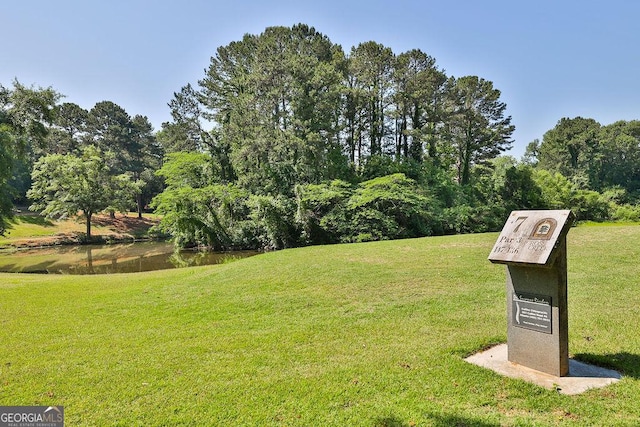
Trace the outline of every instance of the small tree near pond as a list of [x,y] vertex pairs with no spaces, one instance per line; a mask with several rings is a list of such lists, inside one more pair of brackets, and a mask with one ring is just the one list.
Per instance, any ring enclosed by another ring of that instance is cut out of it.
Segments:
[[135,183],[126,175],[112,175],[109,165],[109,153],[103,153],[92,145],[84,149],[81,157],[69,154],[65,155],[46,155],[36,162],[32,174],[32,186],[27,195],[33,202],[30,209],[39,211],[49,218],[62,218],[74,216],[81,212],[86,220],[86,236],[89,241],[91,237],[91,220],[93,215],[108,208],[121,211],[126,209],[136,190]]

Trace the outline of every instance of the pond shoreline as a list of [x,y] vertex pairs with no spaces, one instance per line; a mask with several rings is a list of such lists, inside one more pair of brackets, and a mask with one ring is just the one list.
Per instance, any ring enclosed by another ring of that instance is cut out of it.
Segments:
[[114,217],[103,215],[94,216],[91,239],[86,239],[85,228],[86,224],[82,218],[75,218],[59,221],[50,220],[36,214],[16,215],[10,225],[7,236],[0,237],[0,272],[7,273],[64,274],[105,274],[138,272],[225,263],[248,256],[257,255],[260,251],[213,251],[200,248],[177,249],[168,236],[160,233],[154,228],[161,220],[152,214],[139,219],[136,214],[132,213],[127,215],[119,214]]
[[[0,238],[0,250],[9,249],[28,249],[43,248],[70,245],[111,244],[169,240],[170,235],[156,234],[151,230],[160,222],[158,218],[153,216],[138,218],[136,214],[118,214],[112,217],[108,215],[95,215],[91,225],[95,232],[88,240],[84,231],[85,223],[83,218],[74,218],[58,221],[49,220],[39,215],[31,213],[15,215],[4,238]],[[12,234],[19,236],[12,238]]]
[[103,245],[111,245],[131,243],[154,242],[166,242],[170,241],[170,236],[154,237],[146,237],[138,238],[130,236],[99,235],[93,236],[91,240],[83,239],[83,236],[52,236],[51,238],[35,239],[27,239],[11,243],[0,245],[0,254],[4,251],[42,249],[65,246]]
[[163,241],[144,241],[132,242],[123,243],[72,245],[61,245],[45,247],[15,249],[7,251],[0,251],[0,273],[56,274],[104,274],[140,272],[225,263],[250,256],[257,255],[259,251],[227,251],[221,252],[177,251],[171,242]]

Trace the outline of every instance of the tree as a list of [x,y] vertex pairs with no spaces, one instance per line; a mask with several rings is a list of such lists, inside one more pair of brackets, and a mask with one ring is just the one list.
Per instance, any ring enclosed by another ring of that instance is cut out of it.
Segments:
[[601,128],[598,136],[599,140],[600,156],[598,180],[601,185],[592,189],[601,191],[614,187],[621,187],[636,198],[640,196],[640,159],[640,121],[635,120],[631,121],[619,121]]
[[211,170],[211,159],[209,155],[203,153],[191,152],[176,152],[167,154],[163,166],[155,173],[164,179],[166,186],[171,188],[190,187],[197,188],[204,187],[213,183],[213,174]]
[[110,101],[102,101],[97,103],[89,112],[87,128],[87,136],[86,145],[93,145],[103,152],[111,152],[115,155],[110,156],[111,165],[108,165],[117,173],[123,173],[128,170],[129,163],[131,160],[131,152],[140,149],[137,146],[138,142],[132,138],[133,126],[130,115],[120,106]]
[[414,181],[399,173],[374,179],[361,183],[348,201],[347,206],[351,219],[349,236],[344,240],[357,241],[362,241],[418,237],[432,234],[433,200],[416,186]]
[[504,182],[500,189],[500,193],[505,205],[506,212],[525,209],[544,209],[545,207],[541,188],[536,183],[533,177],[534,172],[532,167],[526,164],[523,164],[507,168],[504,175]]
[[515,128],[511,123],[511,116],[505,117],[506,104],[500,101],[500,91],[494,88],[491,82],[475,76],[468,76],[451,80],[448,102],[448,116],[446,122],[446,137],[451,145],[453,158],[457,173],[458,184],[465,185],[469,184],[471,176],[471,167],[475,164],[479,164],[496,157],[502,152],[511,147],[511,136]]
[[240,185],[256,193],[292,195],[296,183],[317,182],[329,178],[341,168],[333,168],[328,163],[339,158],[338,129],[341,75],[337,67],[343,59],[340,48],[332,44],[328,38],[311,27],[302,24],[291,27],[270,27],[258,36],[245,36],[243,40],[218,49],[217,54],[212,60],[206,76],[200,83],[202,90],[201,98],[207,111],[205,115],[215,123],[214,139],[218,146],[229,150],[229,158]]
[[446,75],[435,66],[435,59],[419,50],[415,49],[397,56],[393,78],[396,126],[396,148],[395,153],[396,159],[407,158],[419,162],[423,160],[425,145],[428,157],[435,159],[437,155],[437,134],[443,120],[443,113]]
[[142,212],[145,205],[156,193],[153,189],[158,189],[158,182],[154,181],[153,171],[160,167],[163,151],[153,132],[153,128],[146,116],[137,115],[132,118],[123,108],[110,101],[103,101],[97,103],[89,112],[87,122],[86,143],[98,147],[103,153],[108,154],[109,167],[114,175],[126,173],[130,174],[138,189],[135,195],[135,204],[138,216],[142,218]]
[[180,92],[174,93],[174,97],[169,104],[173,121],[163,124],[163,133],[160,137],[168,152],[189,151],[207,152],[211,157],[213,171],[221,182],[230,182],[235,180],[236,176],[230,160],[230,146],[228,141],[219,137],[219,133],[214,129],[207,131],[203,128],[209,116],[206,112],[201,100],[202,95],[189,84],[182,88]]
[[354,190],[352,185],[342,180],[335,180],[326,183],[301,185],[296,188],[296,198],[298,206],[296,216],[296,220],[302,228],[302,238],[306,243],[315,244],[325,244],[338,243],[349,230],[350,226],[347,216],[346,204]]
[[136,207],[139,218],[142,218],[142,213],[146,204],[149,203],[160,187],[158,180],[154,173],[161,166],[162,160],[162,148],[158,143],[153,131],[153,127],[146,116],[136,115],[131,122],[131,131],[127,167],[127,172],[131,174],[133,179],[140,191],[136,192]]
[[557,172],[583,188],[591,186],[598,186],[599,165],[601,154],[598,138],[601,125],[593,119],[577,117],[572,119],[562,118],[555,127],[544,134],[543,139],[538,151],[538,167],[553,172]]
[[[368,150],[370,156],[383,155],[385,147],[385,141],[390,134],[389,117],[389,108],[391,104],[392,84],[392,76],[395,57],[391,49],[375,42],[369,41],[352,48],[348,63],[349,74],[351,78],[350,89],[352,101],[356,104],[352,107],[358,116],[350,118],[361,138],[368,139]],[[362,147],[358,146],[358,155],[362,157]]]
[[4,235],[7,225],[7,221],[11,218],[12,212],[11,190],[9,183],[12,173],[14,159],[12,153],[12,148],[14,144],[13,137],[7,124],[0,121],[0,235]]
[[174,96],[168,105],[170,108],[173,121],[171,125],[180,129],[175,134],[182,135],[181,140],[174,142],[175,146],[181,149],[171,151],[203,151],[207,145],[211,145],[210,137],[204,129],[202,125],[203,115],[202,106],[198,98],[198,94],[189,83],[178,92],[174,92]]
[[244,243],[242,233],[236,232],[234,226],[245,218],[248,210],[246,205],[249,194],[232,184],[214,184],[213,179],[211,158],[208,154],[195,152],[174,152],[167,155],[165,164],[155,173],[164,179],[166,187],[163,192],[154,197],[152,204],[156,213],[161,215],[160,229],[171,234],[179,247],[192,246],[204,246],[219,250],[235,247],[242,247]]
[[580,188],[575,184],[558,172],[552,172],[542,169],[535,169],[533,175],[534,180],[541,191],[542,199],[546,208],[551,209],[570,209],[575,213],[577,220],[591,220],[600,221],[609,218],[609,207],[608,200],[595,191]]
[[268,250],[289,248],[297,246],[300,235],[295,219],[295,201],[288,197],[280,195],[273,196],[267,195],[250,195],[248,202],[248,206],[250,210],[248,218],[252,226],[252,231],[260,247]]
[[522,157],[521,162],[525,164],[533,167],[537,166],[538,162],[540,143],[539,139],[535,139],[526,145],[525,151]]
[[45,153],[47,146],[46,142],[55,116],[55,105],[62,96],[51,88],[28,87],[15,80],[11,89],[0,86],[0,106],[1,146],[0,151],[4,152],[3,168],[0,172],[0,204],[4,213],[0,213],[0,224],[11,215],[13,201],[23,199],[30,184],[29,173],[35,160]]
[[62,96],[50,87],[46,88],[27,87],[15,80],[13,84],[13,90],[5,90],[5,94],[2,98],[5,122],[10,123],[14,134],[19,138],[20,148],[25,149],[34,162],[46,149],[46,140],[50,127],[55,119],[57,103]]
[[94,147],[90,146],[84,149],[81,157],[68,154],[64,155],[56,154],[47,155],[38,160],[34,166],[32,177],[33,184],[27,195],[33,202],[31,209],[39,211],[50,218],[62,218],[76,216],[80,211],[86,220],[86,238],[91,240],[91,224],[92,216],[110,207],[122,210],[126,208],[136,190],[130,178],[125,175],[113,176],[110,166],[110,156]]
[[89,113],[78,105],[73,103],[63,103],[55,108],[54,123],[47,138],[47,145],[46,154],[80,154],[83,140],[86,136],[86,130]]

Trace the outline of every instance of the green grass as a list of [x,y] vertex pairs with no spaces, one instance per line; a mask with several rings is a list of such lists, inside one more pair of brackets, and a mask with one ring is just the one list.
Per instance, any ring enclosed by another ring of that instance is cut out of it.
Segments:
[[485,346],[506,340],[505,269],[486,260],[497,234],[454,236],[376,243],[315,247],[269,253],[228,264],[149,273],[107,276],[49,276],[0,274],[0,405],[64,405],[68,425],[103,425],[366,426],[434,426],[637,425],[640,415],[640,336],[637,332],[640,294],[640,226],[576,227],[569,232],[569,284],[570,354],[617,369],[626,376],[616,385],[568,397],[518,380],[505,378],[462,359]]
[[[80,220],[65,220],[61,221],[49,220],[43,217],[35,215],[21,215],[13,218],[10,223],[7,231],[5,235],[0,237],[0,246],[12,244],[16,241],[28,238],[34,238],[51,237],[63,233],[80,233],[86,231],[86,224]],[[98,226],[94,228],[96,233],[105,232],[106,228]]]
[[[86,231],[86,222],[82,216],[61,220],[51,220],[36,214],[29,213],[15,215],[10,221],[5,234],[0,236],[0,247],[17,246],[23,246],[26,242],[30,242],[30,246],[47,246],[59,244],[63,241],[69,241],[64,237],[83,235]],[[148,213],[144,213],[144,220],[137,220],[137,215],[132,212],[126,215],[118,214],[113,221],[105,215],[95,215],[92,224],[92,236],[102,236],[108,239],[108,236],[112,236],[116,233],[125,233],[134,238],[144,238],[149,236],[149,229],[153,223],[158,220],[158,215]],[[125,224],[120,230],[112,224],[118,219]]]
[[48,236],[53,235],[56,231],[55,223],[40,216],[25,216],[27,215],[14,217],[10,223],[10,224],[7,236],[0,236],[0,243],[5,243],[10,241],[9,235],[13,238],[19,238],[37,236]]

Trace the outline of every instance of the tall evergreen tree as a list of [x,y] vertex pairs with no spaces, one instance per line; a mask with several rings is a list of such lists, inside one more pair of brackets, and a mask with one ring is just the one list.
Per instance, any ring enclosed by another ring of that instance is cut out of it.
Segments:
[[396,147],[395,154],[398,159],[403,158],[421,162],[425,154],[434,159],[437,155],[437,146],[438,132],[444,119],[443,113],[446,77],[445,73],[436,67],[434,58],[417,49],[399,55],[396,59],[393,79],[396,123]]
[[156,138],[153,131],[153,127],[146,116],[137,115],[132,118],[132,128],[130,150],[128,154],[129,159],[127,167],[127,170],[131,175],[139,190],[136,194],[136,207],[139,219],[141,217],[145,207],[157,193],[161,192],[161,186],[158,178],[154,172],[161,167],[163,155],[163,151]]
[[48,147],[46,150],[47,154],[80,154],[83,141],[86,137],[87,123],[89,115],[88,111],[74,103],[63,103],[56,106],[55,113],[54,125],[51,129],[47,139]]
[[511,123],[511,116],[505,117],[506,104],[500,100],[500,91],[494,88],[491,82],[475,76],[468,76],[457,79],[453,79],[448,96],[448,115],[446,119],[446,137],[451,145],[452,153],[452,159],[456,167],[458,184],[466,185],[470,182],[472,166],[497,157],[500,153],[510,148],[512,143],[511,136],[515,128]]
[[341,77],[335,65],[341,58],[339,47],[334,46],[326,36],[305,25],[298,25],[291,28],[269,27],[260,36],[245,36],[243,40],[218,49],[217,55],[212,60],[206,76],[201,82],[203,98],[209,116],[215,123],[217,140],[221,146],[230,147],[230,160],[242,186],[256,192],[291,194],[296,182],[317,182],[329,178],[330,168],[326,168],[327,156],[336,150],[338,134],[336,108],[339,103]]
[[[110,101],[103,101],[98,103],[89,111],[85,144],[89,146],[94,146],[107,155],[110,173],[114,175],[127,174],[137,187],[136,200],[137,213],[141,218],[143,208],[160,189],[158,179],[153,172],[160,167],[163,151],[154,134],[152,126],[146,116],[137,115],[132,118],[122,107]],[[111,210],[112,216],[115,211]]]
[[84,145],[93,145],[103,152],[111,152],[115,154],[112,160],[113,164],[109,166],[117,173],[122,173],[128,170],[128,163],[130,160],[130,153],[138,150],[137,146],[138,142],[132,138],[133,128],[130,116],[123,108],[111,101],[102,101],[97,103],[89,112],[86,140]]
[[[348,61],[350,74],[352,78],[352,93],[355,110],[360,112],[358,118],[360,123],[355,124],[360,132],[365,134],[365,138],[368,142],[368,155],[373,156],[379,156],[385,154],[391,133],[390,113],[389,109],[392,103],[392,77],[395,57],[391,49],[375,42],[371,41],[360,44],[352,49]],[[361,154],[362,148],[358,147]],[[392,139],[389,145],[393,145]]]

